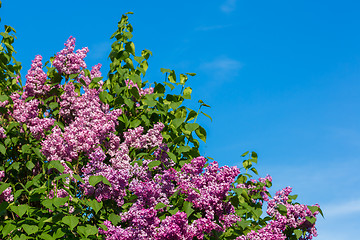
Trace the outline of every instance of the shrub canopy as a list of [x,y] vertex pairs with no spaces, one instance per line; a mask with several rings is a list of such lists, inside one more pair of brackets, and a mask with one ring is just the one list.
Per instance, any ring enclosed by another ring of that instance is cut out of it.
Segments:
[[[196,74],[190,73],[176,75],[174,70],[162,69],[166,81],[149,83],[144,80],[151,51],[143,50],[140,55],[135,55],[135,44],[131,41],[133,29],[125,13],[118,24],[118,28],[112,36],[114,40],[109,57],[111,61],[110,70],[106,78],[102,77],[100,63],[89,69],[85,61],[89,48],[75,49],[75,38],[71,37],[65,42],[65,47],[44,64],[41,55],[36,56],[25,77],[25,86],[21,84],[24,79],[20,76],[21,64],[15,60],[13,44],[15,30],[8,25],[1,34],[0,59],[0,233],[2,239],[231,239],[309,239],[317,235],[315,226],[316,216],[321,210],[318,206],[307,206],[295,202],[296,195],[290,195],[292,189],[288,186],[271,197],[268,190],[272,180],[270,176],[255,180],[250,173],[258,174],[252,164],[257,163],[257,154],[253,152],[244,153],[243,168],[223,166],[202,156],[199,151],[200,141],[206,142],[206,130],[196,122],[199,115],[211,118],[202,110],[209,106],[200,100],[198,111],[185,107],[186,100],[191,99],[192,88],[186,86],[188,79]],[[267,206],[266,214],[262,209],[265,202]]]

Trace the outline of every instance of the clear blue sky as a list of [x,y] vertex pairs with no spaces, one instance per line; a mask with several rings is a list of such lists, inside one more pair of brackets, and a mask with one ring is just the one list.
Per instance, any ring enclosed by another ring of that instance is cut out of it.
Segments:
[[71,35],[77,38],[77,48],[88,46],[90,51],[86,60],[89,66],[101,63],[105,66],[102,72],[106,77],[110,44],[109,36],[115,31],[122,14],[129,11],[135,12],[129,17],[134,29],[134,41],[138,54],[144,48],[154,51],[146,80],[161,82],[163,78],[160,67],[175,69],[177,73],[196,72],[197,76],[188,81],[193,90],[193,102],[201,99],[213,107],[206,112],[213,117],[212,123],[204,118],[202,122],[208,131],[208,142],[202,149],[203,153],[212,157],[223,165],[239,165],[241,161],[240,154],[251,149],[258,153],[260,175],[271,174],[274,180],[273,192],[289,185],[299,194],[299,201],[308,204],[320,203],[327,218],[318,221],[319,240],[338,240],[357,239],[360,208],[360,192],[358,188],[360,181],[360,97],[360,2],[352,0],[334,1],[329,0],[309,1],[264,1],[225,0],[213,1],[128,1],[114,0],[94,1],[90,0],[52,1],[3,0],[3,6],[0,12],[2,23],[13,26],[18,32],[15,47],[18,52],[17,59],[23,63],[24,69],[22,73],[24,77],[35,55],[40,54],[46,59],[63,48],[63,44]]

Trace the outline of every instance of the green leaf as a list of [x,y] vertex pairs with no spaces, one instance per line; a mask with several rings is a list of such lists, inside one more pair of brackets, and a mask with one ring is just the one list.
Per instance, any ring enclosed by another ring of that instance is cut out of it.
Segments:
[[22,152],[25,153],[30,153],[30,145],[28,144],[26,144],[22,146]]
[[61,207],[65,205],[68,201],[69,200],[69,196],[62,198],[57,197],[57,198],[50,199],[53,201],[53,205],[56,207]]
[[155,161],[153,161],[148,164],[149,169],[151,169],[155,167],[155,166],[159,166],[161,163],[161,161],[157,160]]
[[48,169],[54,168],[56,169],[61,173],[63,173],[65,168],[64,167],[61,163],[62,162],[55,160],[57,161],[50,161],[49,164]]
[[245,169],[249,169],[252,165],[252,163],[248,160],[244,160],[243,162],[243,166]]
[[159,202],[154,208],[156,209],[160,209],[165,207],[168,205],[163,204],[165,203]]
[[64,124],[61,122],[56,121],[54,124],[56,127],[56,125],[60,127],[60,129],[64,131]]
[[207,114],[202,111],[200,112],[207,117],[212,121],[212,118]]
[[177,152],[180,153],[187,152],[191,150],[191,147],[187,146],[179,146],[181,147],[177,148]]
[[185,128],[187,130],[191,132],[196,130],[199,126],[199,124],[195,123],[186,123]]
[[168,212],[173,215],[177,213],[178,211],[179,213],[179,209],[177,207],[173,209],[169,209]]
[[72,230],[78,225],[79,221],[78,217],[72,216],[66,216],[62,218],[62,222],[70,227],[71,231]]
[[171,123],[175,128],[177,128],[184,122],[185,118],[176,118],[172,120]]
[[281,215],[286,216],[287,214],[287,210],[286,206],[285,206],[281,204],[279,204],[278,206],[277,204],[277,209]]
[[129,42],[127,43],[126,43],[125,47],[126,51],[130,52],[131,54],[135,55],[135,46],[133,42]]
[[5,95],[0,95],[0,101],[3,102],[9,99],[9,97]]
[[21,205],[17,206],[12,206],[9,208],[21,218],[24,214],[25,214],[29,207],[28,205]]
[[206,104],[201,100],[197,101],[202,104],[201,105],[201,106],[210,107],[210,106]]
[[35,154],[41,159],[45,157],[44,156],[39,149],[40,148],[37,148],[33,147],[32,149]]
[[73,177],[77,180],[83,183],[85,183],[85,181],[78,175],[77,174],[73,174]]
[[10,223],[8,223],[2,230],[2,231],[3,236],[7,236],[11,231],[13,231],[16,227],[17,226]]
[[88,203],[88,205],[96,212],[94,213],[98,213],[98,211],[102,208],[103,204],[103,202],[98,202],[95,198],[94,200],[90,200]]
[[169,75],[168,78],[168,80],[172,83],[176,83],[176,77],[175,72],[176,71],[172,70]]
[[[170,107],[174,110],[178,108],[182,103],[182,99],[181,101],[173,102],[170,103]],[[184,111],[186,112],[185,108]],[[184,118],[186,115],[185,113],[185,115]]]
[[0,202],[0,216],[4,215],[6,212],[6,210],[9,205],[9,203],[5,201],[4,200],[1,204]]
[[186,99],[191,99],[191,97],[192,89],[189,87],[188,87],[184,89],[183,93],[183,97]]
[[176,88],[175,87],[173,84],[167,82],[163,82],[172,90]]
[[143,100],[145,103],[147,105],[151,107],[154,107],[156,105],[156,101],[153,99],[153,95],[149,94],[147,94]]
[[188,115],[187,119],[186,120],[187,122],[192,120],[195,119],[196,115],[197,117],[197,112],[196,112],[193,110],[191,110]]
[[194,76],[197,74],[195,73],[186,73],[187,75]]
[[110,187],[111,187],[111,185],[109,181],[104,176],[100,176],[100,175],[98,176],[90,176],[89,179],[89,184],[95,187],[97,183],[98,184],[100,182],[102,182]]
[[180,74],[180,84],[184,85],[188,79],[188,77],[186,75],[182,74]]
[[144,60],[144,57],[140,56],[142,57],[136,56],[134,56],[135,61],[139,63],[143,62],[141,61]]
[[1,143],[0,144],[0,152],[4,155],[6,155],[6,150],[5,146]]
[[59,106],[60,105],[56,102],[51,102],[49,105],[49,107],[53,110]]
[[53,202],[52,199],[46,199],[42,201],[41,200],[41,204],[48,209],[53,210],[54,208],[52,202]]
[[60,227],[53,235],[53,236],[55,239],[60,238],[62,238],[65,234],[65,233]]
[[100,226],[100,229],[101,227],[104,231],[108,231],[108,227],[103,224],[98,225]]
[[135,128],[139,126],[141,123],[142,122],[138,119],[134,119],[136,120],[131,121],[130,126],[131,128]]
[[167,154],[176,164],[178,160],[177,159],[174,153],[170,152],[167,152]]
[[7,128],[7,132],[9,132],[15,127],[19,126],[19,123],[17,122],[12,122],[12,124],[11,122]]
[[82,234],[86,237],[91,236],[89,235],[94,235],[98,233],[98,231],[97,227],[91,225],[87,225],[85,226],[78,226],[77,228],[78,232]]
[[316,218],[315,217],[311,217],[307,216],[308,217],[305,217],[307,221],[308,221],[312,224],[315,224],[316,220]]
[[240,156],[242,157],[246,156],[249,152],[250,151],[248,151],[244,153]]
[[41,239],[48,240],[54,240],[54,238],[50,235],[44,232],[39,236]]
[[297,229],[294,230],[294,231],[296,238],[297,239],[298,239],[302,236],[303,232],[301,230]]
[[26,163],[26,167],[30,170],[32,170],[34,168],[35,164],[32,163],[34,162],[29,161]]
[[109,221],[110,220],[112,224],[116,226],[117,224],[121,222],[121,218],[120,216],[113,213],[111,213],[109,217]]
[[100,100],[104,103],[107,103],[107,97],[108,93],[105,91],[101,91],[103,92],[100,92],[99,96]]
[[138,89],[135,87],[134,87],[130,88],[130,90],[131,94],[136,98],[134,99],[139,99],[140,97]]
[[171,73],[171,70],[170,69],[160,68],[160,71],[163,73],[168,72],[166,73]]
[[258,174],[258,172],[257,171],[253,166],[250,170],[256,174],[257,176]]
[[310,211],[314,214],[315,212],[319,210],[319,207],[315,206],[307,206]]
[[196,129],[196,130],[195,132],[198,137],[203,141],[206,143],[206,132],[204,128],[200,126]]
[[192,209],[193,203],[186,201],[185,200],[183,207],[183,211],[187,214],[188,218],[194,211],[193,207]]
[[131,110],[133,108],[134,104],[135,103],[131,100],[127,98],[124,98],[124,102]]
[[22,227],[27,234],[30,235],[37,232],[38,231],[38,227],[34,225],[29,225],[26,224],[22,225]]

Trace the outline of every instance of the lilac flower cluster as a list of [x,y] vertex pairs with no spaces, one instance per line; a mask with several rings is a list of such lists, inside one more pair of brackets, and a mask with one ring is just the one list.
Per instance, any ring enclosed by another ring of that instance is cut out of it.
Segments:
[[[209,166],[204,169],[204,166],[207,160],[203,157],[194,158],[189,164],[185,164],[182,168],[178,181],[180,191],[188,196],[186,200],[192,203],[195,208],[205,213],[204,219],[198,221],[204,221],[209,222],[203,231],[209,233],[213,230],[220,231],[224,231],[234,223],[241,219],[235,215],[234,207],[228,202],[224,201],[230,189],[231,184],[240,171],[237,167],[232,167],[224,166],[219,168],[218,163],[214,161]],[[215,216],[217,216],[222,224],[222,228],[217,224],[209,224],[211,222],[215,222]],[[202,175],[203,168],[205,171]],[[202,236],[201,234],[198,238]]]
[[47,84],[45,84],[46,82],[47,77],[46,73],[42,70],[42,56],[39,55],[38,54],[32,62],[31,67],[26,76],[27,81],[24,87],[24,93],[22,96],[23,99],[34,96],[38,97],[44,95],[50,91],[51,86]]
[[[191,163],[184,165],[180,172],[178,172],[172,168],[167,169],[158,169],[160,173],[151,178],[150,172],[146,165],[150,162],[144,162],[143,166],[135,165],[131,168],[130,173],[133,177],[129,185],[129,189],[137,198],[136,202],[130,207],[129,211],[120,214],[122,221],[130,227],[125,228],[115,227],[109,222],[104,223],[108,227],[108,231],[100,230],[109,239],[195,239],[193,238],[203,239],[204,234],[209,234],[212,230],[223,231],[234,223],[241,219],[235,215],[234,207],[231,204],[224,201],[229,192],[230,184],[239,173],[237,168],[223,167],[219,168],[216,162],[205,168],[205,172],[201,174],[207,159],[199,157],[192,160]],[[157,213],[164,211],[161,209],[155,210],[157,204],[162,203],[170,206],[169,197],[177,191],[186,196],[185,200],[191,203],[196,211],[203,212],[203,216],[189,224],[186,213],[180,211],[173,215],[161,220],[157,217]],[[221,225],[216,222],[216,216]]]
[[54,124],[55,120],[50,118],[40,118],[39,115],[40,112],[38,107],[39,103],[39,100],[35,99],[26,102],[18,93],[12,93],[11,97],[13,101],[13,111],[9,113],[14,119],[20,123],[25,123],[28,128],[33,135],[36,139],[40,139],[45,137],[44,131],[48,131]]
[[61,97],[60,106],[62,107],[59,113],[65,120],[68,125],[64,128],[64,133],[59,127],[55,127],[52,131],[52,133],[45,138],[42,143],[42,152],[50,160],[60,160],[71,161],[79,157],[79,153],[83,153],[89,155],[99,144],[103,143],[106,138],[110,133],[115,131],[115,127],[117,124],[117,119],[122,113],[120,109],[109,111],[108,107],[99,100],[99,91],[95,89],[86,89],[85,93],[79,97],[75,90],[73,83],[69,83],[64,86],[64,93]]
[[[124,132],[124,142],[120,143],[120,138],[116,137],[114,134],[110,135],[110,141],[106,144],[110,147],[108,153],[111,157],[110,161],[111,165],[104,163],[106,156],[101,148],[97,148],[90,156],[90,161],[82,170],[85,182],[82,186],[86,195],[95,195],[95,197],[99,202],[103,199],[114,199],[120,207],[124,203],[123,198],[126,193],[125,189],[128,185],[128,181],[130,177],[130,171],[134,171],[133,166],[130,165],[129,148],[133,147],[136,148],[150,148],[158,146],[162,143],[162,139],[161,131],[164,126],[162,123],[158,123],[145,134],[142,134],[144,128],[140,127],[134,129],[130,129],[126,132]],[[90,176],[102,175],[108,179],[112,186],[111,188],[104,184],[100,184],[96,189],[87,182]]]
[[76,39],[72,37],[70,37],[65,44],[65,48],[56,54],[55,58],[53,62],[53,66],[59,71],[59,73],[70,75],[71,74],[75,74],[80,73],[82,68],[84,69],[86,68],[86,64],[84,60],[88,52],[89,51],[87,47],[80,49],[78,49],[75,54],[74,52]]

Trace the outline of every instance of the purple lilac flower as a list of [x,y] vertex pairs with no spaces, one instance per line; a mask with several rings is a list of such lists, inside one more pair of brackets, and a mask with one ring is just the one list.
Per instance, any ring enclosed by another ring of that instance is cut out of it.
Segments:
[[67,75],[80,73],[82,68],[84,69],[86,68],[86,64],[84,60],[88,52],[89,51],[87,47],[80,49],[77,50],[76,53],[74,52],[76,39],[71,36],[69,38],[64,45],[66,45],[64,49],[57,53],[53,62],[53,66],[57,69],[59,73],[67,74]]
[[40,139],[45,137],[44,131],[48,131],[54,124],[55,120],[50,118],[38,118],[39,110],[38,106],[39,104],[39,100],[35,99],[25,102],[25,100],[17,93],[12,93],[11,97],[14,103],[13,108],[13,112],[9,114],[16,120],[21,123],[25,123],[33,135],[36,139]]
[[46,73],[42,70],[42,56],[39,55],[38,54],[32,62],[31,67],[26,76],[27,81],[24,87],[24,93],[22,97],[24,100],[25,98],[34,96],[37,97],[44,95],[45,95],[50,91],[51,87],[50,85],[45,84],[46,82],[47,77]]

